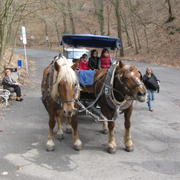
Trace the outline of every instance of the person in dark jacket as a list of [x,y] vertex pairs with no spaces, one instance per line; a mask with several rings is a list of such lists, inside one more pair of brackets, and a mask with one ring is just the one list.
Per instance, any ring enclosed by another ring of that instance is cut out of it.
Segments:
[[111,59],[110,54],[108,49],[103,49],[101,55],[100,60],[101,64],[101,68],[106,69],[110,68],[111,64]]
[[91,52],[91,57],[89,59],[89,66],[92,70],[96,69],[100,69],[100,60],[98,56],[98,51],[95,49],[94,48]]
[[21,96],[21,92],[20,83],[19,83],[12,79],[11,75],[11,71],[8,69],[6,70],[5,71],[5,77],[4,77],[2,82],[3,88],[9,90],[10,92],[14,91],[16,93],[17,97],[16,96],[16,101],[22,101],[23,99]]
[[143,81],[146,87],[148,93],[148,97],[147,102],[149,110],[150,111],[152,112],[153,111],[152,106],[152,101],[154,101],[155,97],[154,95],[155,91],[158,91],[160,82],[154,74],[152,70],[153,69],[148,68],[146,69],[146,73],[143,77]]

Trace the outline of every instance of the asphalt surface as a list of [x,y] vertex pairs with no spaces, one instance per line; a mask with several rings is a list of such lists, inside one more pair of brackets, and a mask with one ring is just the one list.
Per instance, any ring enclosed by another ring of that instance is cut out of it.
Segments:
[[[180,69],[163,67],[134,62],[128,62],[126,63],[136,64],[143,73],[146,67],[152,67],[155,73],[161,81],[161,90],[159,94],[156,94],[156,99],[154,103],[154,112],[149,112],[146,103],[142,103],[135,102],[134,106],[135,108],[132,119],[132,136],[135,147],[135,151],[129,153],[124,151],[123,138],[123,132],[124,128],[122,115],[117,118],[117,144],[118,146],[116,154],[110,154],[106,153],[107,135],[100,134],[101,125],[94,122],[91,118],[85,117],[79,117],[79,130],[81,139],[83,143],[83,149],[79,152],[72,150],[72,140],[71,135],[65,133],[65,138],[62,142],[55,140],[56,148],[54,152],[47,152],[45,145],[47,140],[48,126],[48,116],[41,102],[40,84],[42,77],[43,68],[48,64],[57,53],[52,51],[42,50],[37,50],[29,49],[27,52],[29,58],[35,62],[36,70],[30,73],[31,84],[27,87],[23,88],[23,92],[27,94],[23,102],[13,102],[6,112],[5,118],[0,120],[0,148],[0,180],[45,180],[47,179],[56,180],[124,180],[128,179],[135,180],[180,180],[180,84]],[[17,49],[17,53],[23,53],[23,50]]]

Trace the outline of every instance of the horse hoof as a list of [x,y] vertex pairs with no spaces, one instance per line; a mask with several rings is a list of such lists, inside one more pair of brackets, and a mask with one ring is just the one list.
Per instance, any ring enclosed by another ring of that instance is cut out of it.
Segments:
[[128,146],[130,147],[126,146],[125,149],[127,152],[133,152],[134,151],[134,147],[132,146]]
[[72,129],[70,128],[66,128],[66,132],[67,134],[71,134],[72,133]]
[[108,129],[103,129],[102,132],[104,134],[108,134]]
[[46,150],[49,151],[54,151],[55,150],[55,146],[46,146]]
[[76,151],[80,151],[82,148],[82,142],[79,140],[78,140],[74,143],[73,147]]
[[57,134],[56,138],[60,141],[64,139],[64,135],[62,134]]
[[107,150],[107,152],[111,154],[115,154],[116,152],[116,148],[114,148],[108,147]]
[[116,145],[114,144],[108,144],[107,152],[111,154],[114,154],[116,151]]
[[49,151],[54,151],[55,149],[55,145],[53,141],[51,140],[49,140],[46,145],[46,150]]

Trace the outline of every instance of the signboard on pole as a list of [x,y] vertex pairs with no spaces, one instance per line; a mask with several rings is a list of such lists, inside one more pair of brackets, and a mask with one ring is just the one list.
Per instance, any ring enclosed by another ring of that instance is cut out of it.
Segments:
[[22,40],[24,45],[28,44],[27,43],[26,33],[26,29],[23,25],[22,27]]
[[26,29],[23,25],[21,29],[22,35],[22,41],[24,46],[25,60],[26,70],[28,74],[28,66],[27,55],[26,46],[27,42],[26,33]]

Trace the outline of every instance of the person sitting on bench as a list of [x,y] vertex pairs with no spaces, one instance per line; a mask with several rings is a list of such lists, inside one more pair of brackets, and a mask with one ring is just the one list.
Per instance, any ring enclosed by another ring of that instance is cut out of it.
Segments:
[[5,77],[4,77],[2,82],[3,88],[9,90],[11,93],[13,88],[13,90],[16,94],[17,98],[16,96],[16,101],[22,101],[23,99],[21,96],[21,90],[20,86],[21,84],[12,79],[11,75],[11,71],[9,69],[5,70]]

